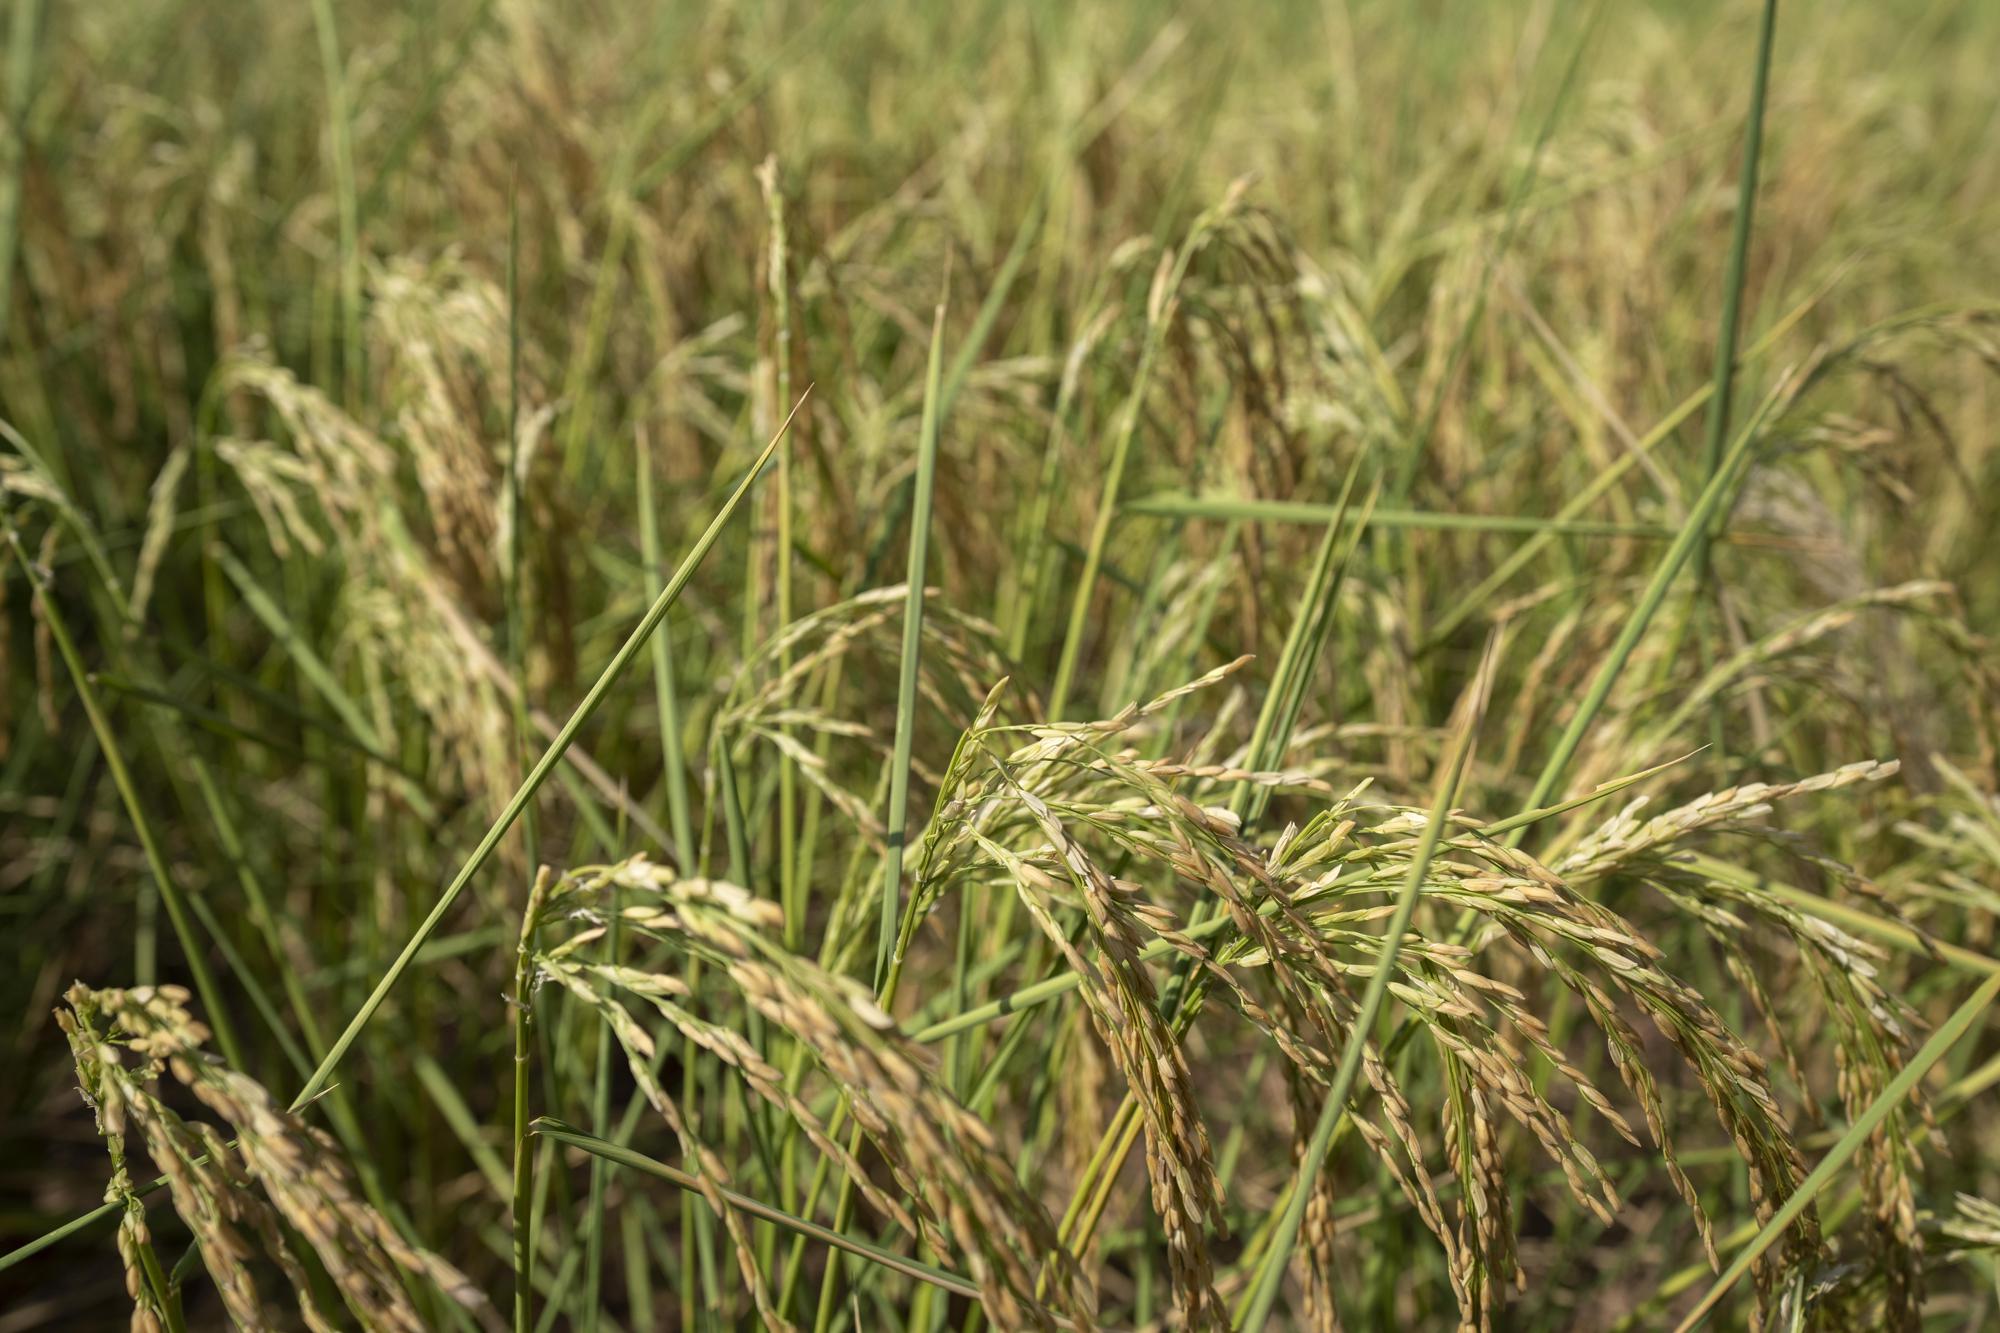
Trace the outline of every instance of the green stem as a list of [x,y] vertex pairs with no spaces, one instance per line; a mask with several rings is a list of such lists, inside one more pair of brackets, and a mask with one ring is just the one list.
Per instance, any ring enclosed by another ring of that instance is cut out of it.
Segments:
[[514,1279],[513,1333],[532,1333],[532,1272],[533,1268],[532,1199],[533,1175],[530,1142],[530,1088],[532,1033],[531,989],[534,981],[532,939],[553,876],[545,866],[538,871],[528,898],[517,946],[512,1003],[514,1024],[512,1099],[513,1109],[513,1184],[512,1207]]
[[[671,635],[663,632],[654,636],[650,644],[670,828],[676,867],[684,874],[693,872],[696,850],[687,777],[687,765]],[[657,592],[653,585],[661,575],[661,547],[649,438],[643,430],[637,435],[637,486],[644,581],[649,592]]]

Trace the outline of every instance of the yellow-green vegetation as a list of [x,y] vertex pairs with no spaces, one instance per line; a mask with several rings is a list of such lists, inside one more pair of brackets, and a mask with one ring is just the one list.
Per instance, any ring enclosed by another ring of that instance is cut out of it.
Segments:
[[0,70],[0,1014],[0,1328],[686,1330],[1974,1329],[2000,1324],[2000,1042],[1991,1034],[2000,892],[2000,6],[1969,0],[1434,2],[723,0],[713,5],[9,0]]

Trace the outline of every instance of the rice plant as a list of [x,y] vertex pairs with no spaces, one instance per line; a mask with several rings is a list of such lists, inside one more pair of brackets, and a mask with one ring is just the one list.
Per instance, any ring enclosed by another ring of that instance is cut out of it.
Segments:
[[1857,5],[976,3],[234,5],[13,3],[0,68],[0,1005],[0,1328],[693,1330],[1974,1329],[2000,1322],[2000,1144],[1992,1139],[2000,835],[1996,402],[2000,402],[2000,9],[1948,0]]

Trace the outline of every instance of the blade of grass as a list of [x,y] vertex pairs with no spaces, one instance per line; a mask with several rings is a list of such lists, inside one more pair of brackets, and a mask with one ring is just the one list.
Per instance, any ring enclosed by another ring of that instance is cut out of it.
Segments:
[[[1774,34],[1777,0],[1765,0],[1762,10],[1755,69],[1744,135],[1742,164],[1723,288],[1723,302],[1716,344],[1712,385],[1705,427],[1703,452],[1705,473],[1711,477],[1720,466],[1732,407],[1740,315],[1756,196],[1766,97]],[[1711,532],[1704,528],[1695,553],[1696,581],[1674,628],[1670,646],[1662,661],[1666,670],[1679,659],[1682,644],[1697,626],[1721,612],[1719,588],[1713,602],[1704,598],[1713,577]],[[1709,713],[1710,730],[1718,747],[1728,744],[1719,707],[1711,706]],[[1705,638],[1699,645],[1704,660],[1714,651]]]
[[[1372,524],[1380,488],[1379,478],[1370,489],[1344,551],[1335,559],[1336,544],[1359,473],[1358,459],[1344,484],[1282,656],[1253,733],[1250,755],[1252,769],[1269,770],[1281,767],[1292,740],[1317,666],[1331,635],[1340,592],[1353,557]],[[1239,783],[1231,805],[1247,826],[1262,819],[1273,789],[1246,781]]]
[[[686,874],[695,864],[695,842],[687,779],[687,766],[671,636],[663,631],[653,637],[650,644],[656,703],[659,714],[663,766],[669,818],[677,867]],[[662,577],[662,560],[657,505],[654,497],[650,438],[642,429],[636,436],[638,483],[637,487],[642,555],[648,594],[656,594],[655,582]]]
[[[880,912],[872,981],[879,1001],[888,1004],[900,973],[898,949],[904,852],[907,839],[907,807],[918,690],[928,544],[941,420],[942,343],[946,301],[942,292],[935,310],[926,368],[925,392],[910,524],[904,620],[899,662],[897,720],[894,747],[889,766],[889,798],[881,875]],[[836,1302],[841,1266],[830,1263],[824,1271],[814,1333],[826,1333],[828,1317]],[[844,1229],[852,1220],[856,1197],[853,1179],[843,1173],[836,1199],[835,1226]],[[861,1130],[858,1124],[850,1134],[850,1150],[859,1150]],[[796,1249],[787,1270],[787,1290],[797,1256]]]
[[878,992],[884,986],[896,940],[900,910],[911,758],[915,727],[929,537],[940,430],[939,399],[945,305],[942,297],[935,310],[926,375],[925,404],[921,422],[908,554],[906,595],[899,665],[896,724],[882,874],[881,906],[873,982]]
[[[1705,470],[1711,479],[1722,467],[1732,405],[1743,292],[1746,282],[1749,245],[1756,201],[1767,92],[1774,39],[1777,0],[1763,0],[1756,59],[1744,138],[1742,163],[1723,289],[1723,302],[1704,435]],[[1697,564],[1706,579],[1708,558],[1707,535],[1705,530]]]
[[[1328,514],[1324,536],[1292,620],[1270,685],[1255,722],[1247,751],[1251,769],[1262,769],[1275,764],[1290,744],[1293,699],[1302,697],[1331,627],[1333,605],[1347,561],[1335,562],[1339,534],[1358,475],[1358,463],[1348,473],[1338,498]],[[1247,821],[1256,802],[1256,784],[1239,782],[1232,797],[1232,810]],[[1372,505],[1357,523],[1355,541],[1368,526]]]
[[[1629,538],[1644,540],[1671,540],[1678,530],[1665,525],[1514,515],[1490,515],[1376,507],[1369,525],[1381,528]],[[1217,496],[1196,496],[1168,493],[1127,501],[1123,508],[1127,514],[1189,518],[1267,520],[1314,525],[1335,522],[1336,506],[1311,502]]]
[[[931,1284],[976,1302],[981,1298],[977,1286],[947,1271],[907,1258],[723,1187],[720,1192],[730,1205],[744,1213],[827,1244],[914,1279]],[[532,1132],[616,1164],[671,1183],[682,1190],[698,1194],[702,1188],[697,1177],[625,1147],[572,1128],[558,1120],[542,1117],[533,1122]]]

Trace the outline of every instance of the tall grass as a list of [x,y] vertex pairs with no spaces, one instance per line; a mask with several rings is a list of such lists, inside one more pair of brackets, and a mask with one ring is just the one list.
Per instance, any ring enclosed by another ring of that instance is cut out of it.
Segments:
[[1483,6],[733,3],[712,7],[33,5],[8,16],[0,174],[1,903],[0,1326],[700,1329],[1981,1327],[1999,1318],[2000,1148],[1989,1126],[2000,875],[1995,448],[2000,13],[1955,3]]

